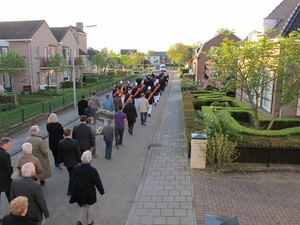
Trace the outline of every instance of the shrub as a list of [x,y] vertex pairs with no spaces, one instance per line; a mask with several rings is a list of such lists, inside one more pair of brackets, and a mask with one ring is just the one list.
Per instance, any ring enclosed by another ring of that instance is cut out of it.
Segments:
[[207,141],[207,150],[200,146],[200,150],[206,159],[206,164],[214,168],[216,172],[218,172],[227,164],[232,162],[239,156],[236,148],[237,142],[233,142],[229,140],[228,135],[225,135],[221,133],[215,133],[215,136],[209,137]]

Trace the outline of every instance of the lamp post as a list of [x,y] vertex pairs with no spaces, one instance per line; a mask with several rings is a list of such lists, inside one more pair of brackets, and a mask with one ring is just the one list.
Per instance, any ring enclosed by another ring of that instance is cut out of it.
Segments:
[[[71,59],[72,57],[72,73],[73,89],[74,108],[78,107],[77,106],[76,93],[76,81],[75,70],[74,49],[73,43],[74,35],[74,31],[75,31],[80,27],[73,28],[71,28],[72,36],[71,44],[72,46]],[[87,26],[82,26],[88,28],[94,27],[97,27],[97,25],[89,25]]]

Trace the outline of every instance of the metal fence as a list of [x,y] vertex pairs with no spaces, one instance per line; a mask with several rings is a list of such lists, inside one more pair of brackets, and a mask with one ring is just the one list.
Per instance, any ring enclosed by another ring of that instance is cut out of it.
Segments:
[[[4,112],[0,112],[0,132],[9,128],[15,126],[24,122],[32,119],[36,117],[50,113],[68,106],[74,103],[74,96],[73,92],[63,95],[65,96],[59,96],[52,99],[47,99],[47,100],[14,109]],[[118,84],[118,81],[110,81],[101,84],[95,87],[95,86],[89,88],[81,89],[76,89],[76,104],[80,100],[82,95],[91,96],[94,91],[99,94],[112,89],[114,85]],[[124,77],[122,81],[127,81],[133,77]]]
[[268,168],[272,162],[273,165],[274,164],[300,164],[300,148],[292,147],[275,147],[270,144],[269,146],[237,146],[239,156],[236,160],[236,162],[247,163],[259,163],[266,164]]

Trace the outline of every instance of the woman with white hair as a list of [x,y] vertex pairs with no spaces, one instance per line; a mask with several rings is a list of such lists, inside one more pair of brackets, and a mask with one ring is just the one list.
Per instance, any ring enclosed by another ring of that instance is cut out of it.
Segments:
[[[32,162],[34,164],[35,168],[37,174],[40,174],[42,173],[43,169],[38,158],[34,157],[32,154],[32,144],[28,142],[26,142],[22,145],[23,155],[19,155],[19,156],[17,159],[17,166],[20,170],[24,164],[28,162]],[[36,175],[35,177],[37,181],[39,181],[38,176]]]
[[25,140],[25,142],[28,142],[32,144],[32,155],[38,158],[43,169],[42,173],[38,174],[41,184],[42,186],[45,182],[45,179],[50,178],[52,175],[49,158],[48,155],[47,147],[45,143],[45,142],[40,135],[40,130],[38,126],[34,125],[35,126],[31,126],[30,131],[29,129],[30,135]]
[[94,224],[93,217],[94,206],[93,204],[97,202],[96,193],[96,187],[101,195],[104,195],[104,190],[100,176],[97,170],[93,167],[92,167],[90,163],[92,159],[92,155],[89,149],[82,154],[81,158],[82,164],[74,166],[74,169],[72,179],[73,185],[73,189],[69,203],[73,203],[77,202],[80,208],[79,209],[78,220],[77,225],[82,225],[82,217],[85,210],[87,211],[87,219],[88,225]]
[[53,155],[54,161],[55,166],[61,168],[59,165],[58,158],[58,142],[63,139],[64,139],[64,130],[61,124],[59,123],[57,118],[57,114],[53,113],[51,113],[48,118],[48,123],[46,124],[46,128],[48,132],[49,136],[48,135],[49,146],[50,150],[51,150]]

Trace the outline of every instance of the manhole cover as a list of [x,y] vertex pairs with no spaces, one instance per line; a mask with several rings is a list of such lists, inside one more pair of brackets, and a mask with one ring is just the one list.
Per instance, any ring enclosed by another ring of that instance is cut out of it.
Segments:
[[153,143],[149,146],[152,147],[161,147],[163,145],[160,143]]

